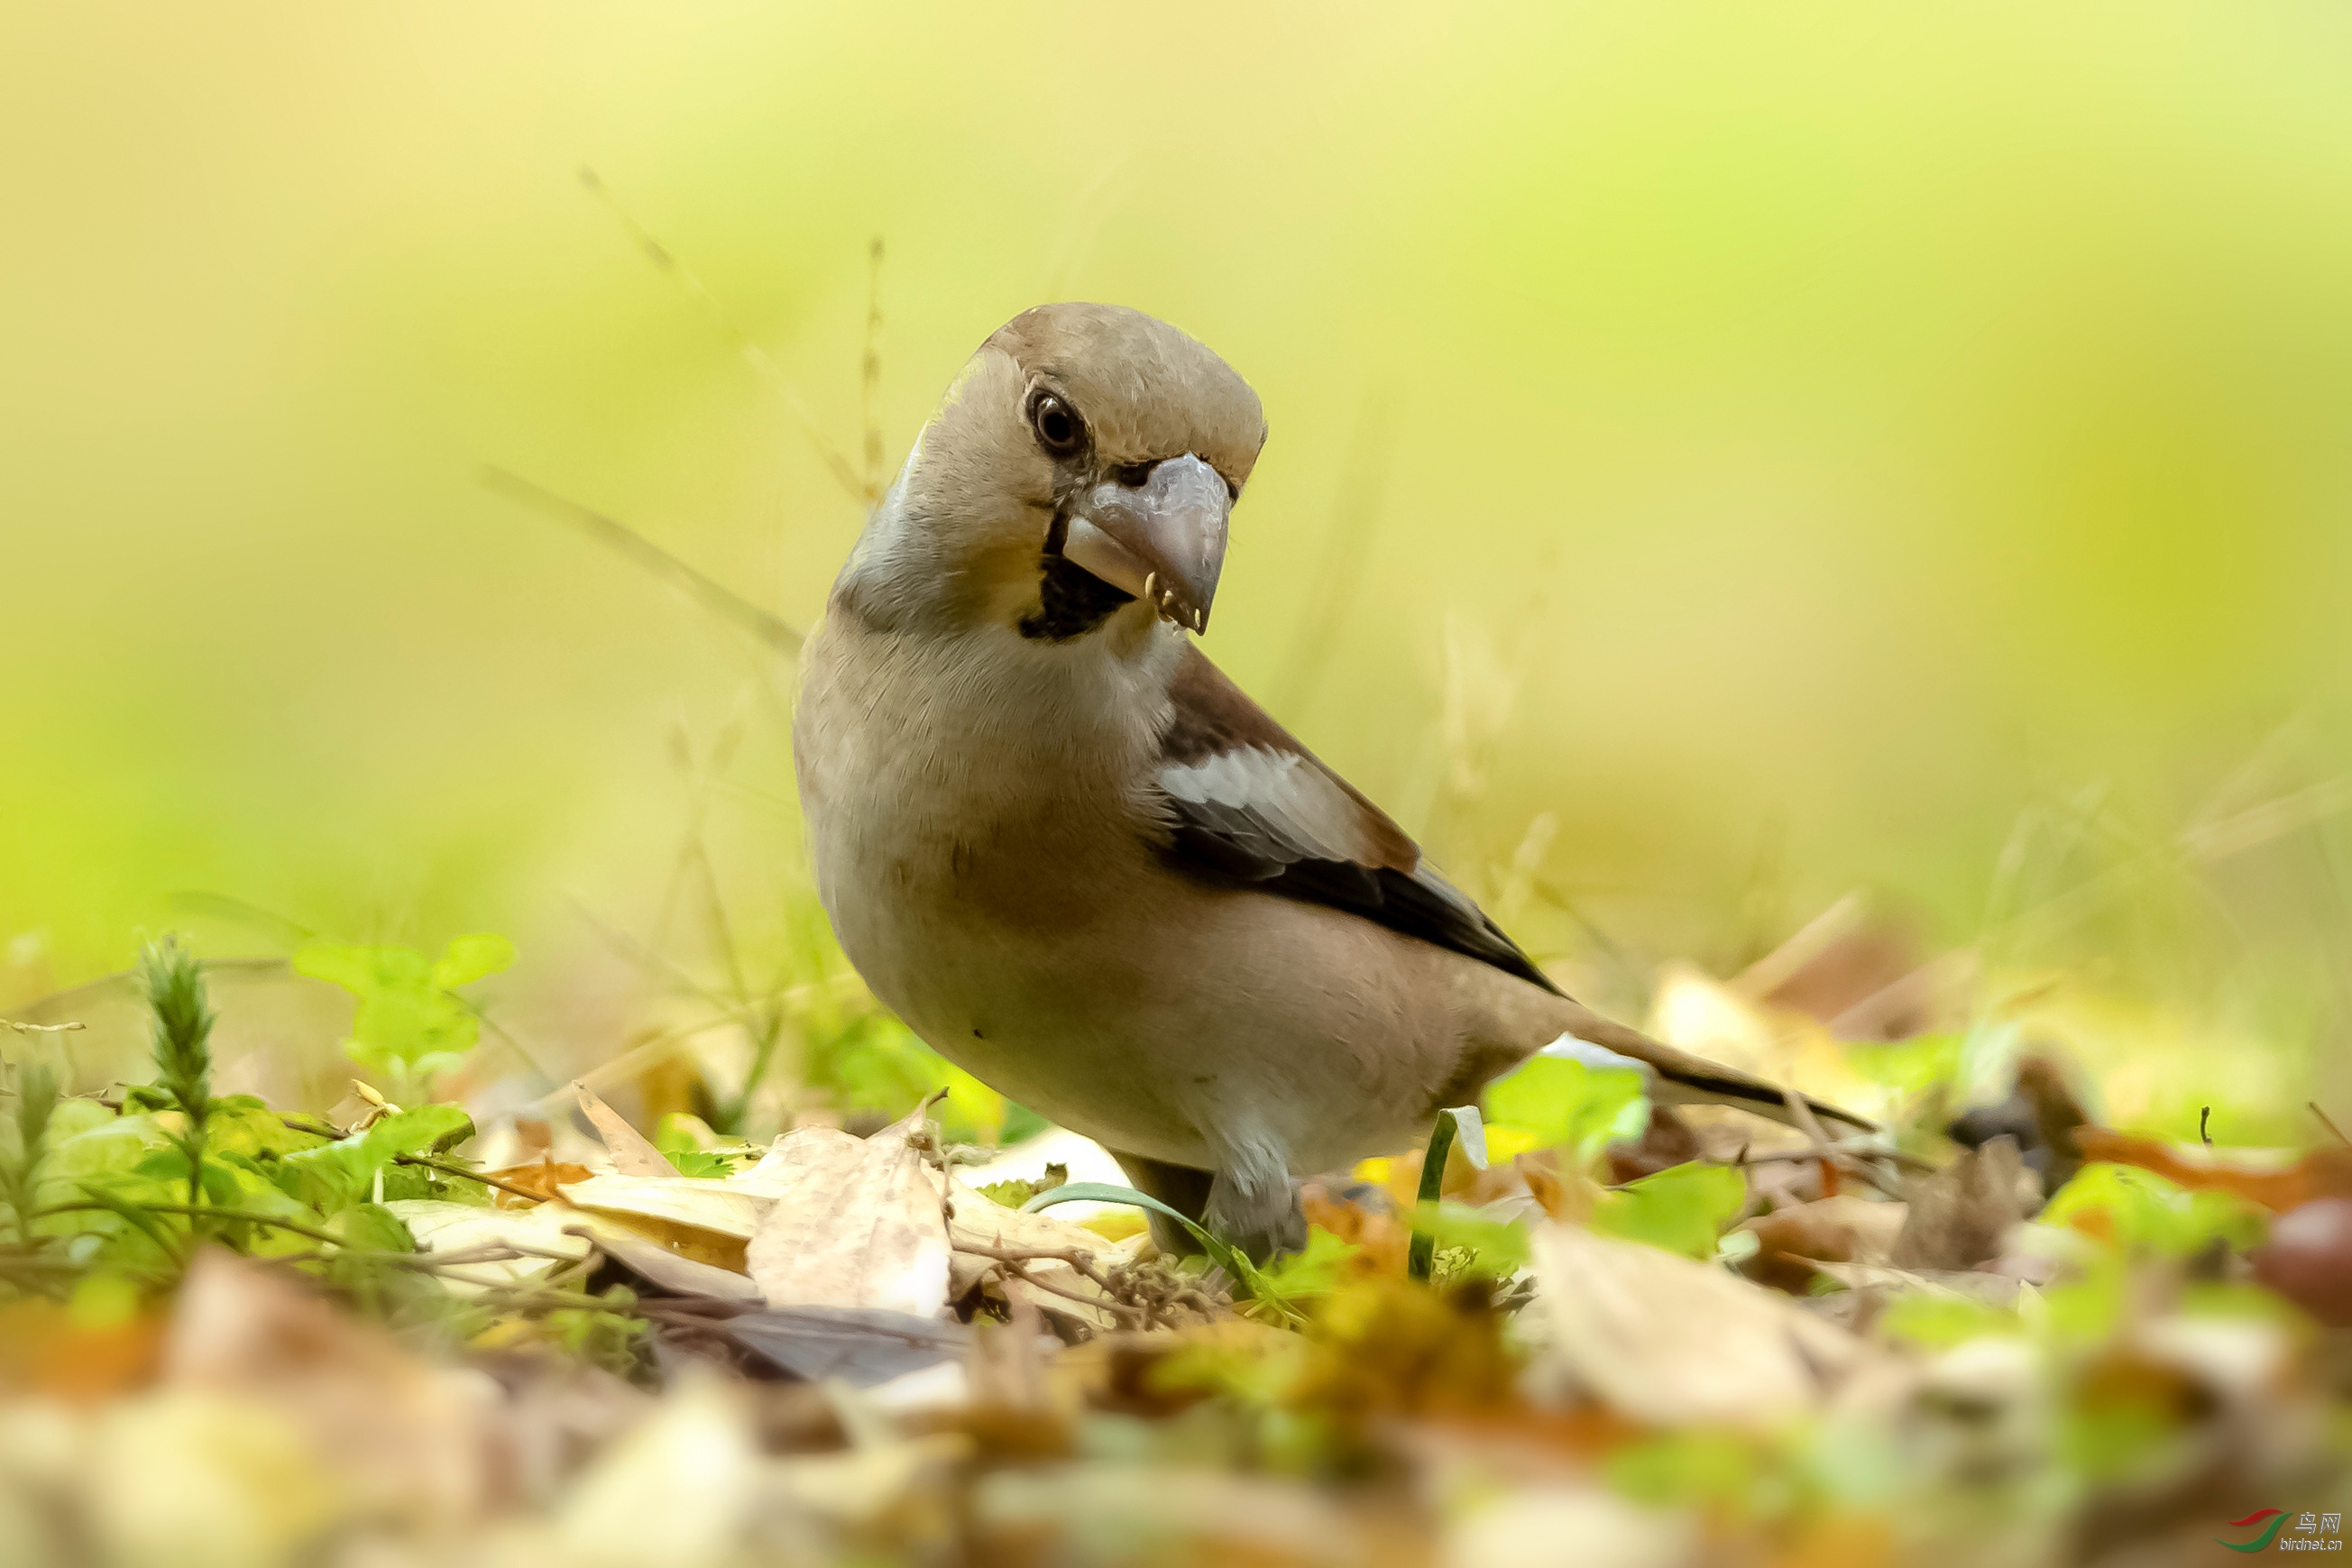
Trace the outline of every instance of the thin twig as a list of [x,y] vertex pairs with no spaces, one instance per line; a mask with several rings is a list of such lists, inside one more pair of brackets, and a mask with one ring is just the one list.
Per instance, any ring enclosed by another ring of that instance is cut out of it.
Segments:
[[1791,1086],[1782,1085],[1781,1092],[1795,1124],[1813,1145],[1809,1154],[1798,1156],[1818,1159],[1824,1167],[1825,1189],[1838,1171],[1849,1174],[1891,1196],[1900,1196],[1897,1187],[1867,1166],[1866,1160],[1875,1150],[1861,1155],[1845,1152],[1829,1137],[1806,1098]]
[[[1938,1168],[1934,1161],[1901,1150],[1871,1148],[1856,1150],[1843,1145],[1834,1145],[1832,1151],[1841,1159],[1881,1159],[1903,1168],[1926,1173]],[[1752,1154],[1744,1148],[1739,1155],[1726,1163],[1738,1166],[1816,1160],[1820,1153],[1811,1149]]]
[[536,1203],[548,1201],[546,1197],[491,1176],[419,1155],[404,1154],[394,1156],[397,1163],[427,1168],[498,1188]]
[[[277,1265],[330,1261],[343,1258],[362,1258],[388,1266],[423,1272],[438,1272],[452,1269],[536,1258],[556,1260],[569,1264],[580,1261],[575,1256],[502,1242],[491,1242],[446,1254],[425,1253],[404,1253],[345,1248],[335,1253],[311,1252],[268,1254],[253,1256],[252,1261]],[[487,1285],[504,1281],[464,1281]]]
[[2306,1101],[2307,1107],[2326,1129],[2341,1142],[2352,1145],[2352,1140],[2318,1105],[2315,1101]]
[[[988,1259],[1001,1265],[1028,1283],[1059,1296],[1107,1312],[1127,1327],[1149,1327],[1150,1311],[1118,1301],[1116,1286],[1094,1267],[1091,1254],[1076,1249],[1003,1248],[976,1243],[956,1242],[953,1250]],[[1046,1261],[1062,1262],[1097,1286],[1104,1293],[1103,1299],[1090,1297],[1030,1273],[1022,1264]]]

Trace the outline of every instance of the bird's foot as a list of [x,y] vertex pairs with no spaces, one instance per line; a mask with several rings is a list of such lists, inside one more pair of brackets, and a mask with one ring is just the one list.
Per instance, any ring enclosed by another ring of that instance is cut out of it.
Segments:
[[1285,1173],[1272,1179],[1249,1180],[1230,1171],[1219,1173],[1211,1187],[1204,1220],[1205,1226],[1259,1264],[1282,1253],[1304,1250],[1307,1229],[1300,1203],[1298,1184]]

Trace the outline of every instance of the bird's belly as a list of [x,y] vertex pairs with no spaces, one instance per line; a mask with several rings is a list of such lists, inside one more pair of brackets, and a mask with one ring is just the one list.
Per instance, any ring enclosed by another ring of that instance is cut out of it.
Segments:
[[[1335,1168],[1366,1154],[1396,1152],[1411,1141],[1431,1060],[1452,1052],[1452,1021],[1422,1002],[1443,988],[1414,984],[1387,950],[1371,962],[1335,962],[1334,945],[1397,946],[1402,939],[1352,917],[1272,900],[1278,920],[1235,918],[1265,894],[1189,888],[1171,908],[1163,883],[1127,894],[1148,876],[1141,851],[1131,864],[1077,866],[1050,858],[1015,870],[971,865],[973,881],[898,862],[839,879],[827,904],[845,949],[877,995],[940,1054],[1038,1113],[1121,1151],[1213,1169],[1244,1131],[1265,1134],[1303,1171]],[[1003,878],[1024,878],[1025,896],[1006,900]],[[1360,989],[1338,990],[1343,974]]]
[[1003,1093],[1049,1118],[1122,1150],[1181,1162],[1213,1164],[1182,1085],[1171,1082],[1150,1019],[1151,1009],[1104,956],[1118,940],[1108,924],[1069,908],[1077,893],[1050,886],[1056,880],[1036,867],[1024,868],[1028,894],[1063,910],[1056,919],[1010,915],[997,886],[944,885],[933,871],[896,859],[834,880],[827,907],[845,951],[877,996],[935,1051]]

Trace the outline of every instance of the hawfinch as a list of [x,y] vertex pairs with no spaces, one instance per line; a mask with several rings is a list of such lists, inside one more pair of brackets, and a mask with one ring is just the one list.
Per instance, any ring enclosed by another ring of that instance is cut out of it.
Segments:
[[1003,1093],[1106,1145],[1135,1183],[1261,1254],[1301,1239],[1294,1178],[1412,1145],[1443,1108],[1474,1102],[1484,1083],[1545,1047],[1632,1059],[1650,1071],[1657,1099],[1729,1103],[1786,1120],[1781,1089],[1656,1042],[1571,1000],[1375,806],[1264,711],[1199,650],[1226,550],[1228,521],[1267,435],[1258,397],[1218,356],[1185,333],[1128,308],[1067,303],[1027,310],[991,336],[956,378],[855,547],[804,653],[793,747],[818,890],[845,951],[878,997],[929,1044]]

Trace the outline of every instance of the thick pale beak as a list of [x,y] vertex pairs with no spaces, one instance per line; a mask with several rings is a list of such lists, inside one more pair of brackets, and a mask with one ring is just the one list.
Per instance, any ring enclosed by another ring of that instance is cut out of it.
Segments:
[[1138,486],[1107,479],[1084,495],[1069,517],[1062,555],[1083,570],[1147,601],[1157,614],[1195,632],[1204,631],[1224,556],[1231,497],[1223,479],[1200,457],[1188,455],[1159,462]]

